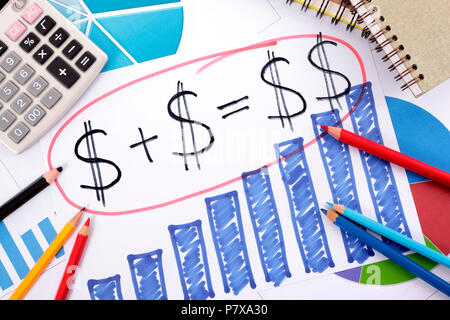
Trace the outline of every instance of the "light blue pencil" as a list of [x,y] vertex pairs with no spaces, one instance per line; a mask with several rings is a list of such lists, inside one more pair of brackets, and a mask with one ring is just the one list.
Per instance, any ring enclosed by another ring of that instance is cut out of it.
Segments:
[[450,258],[441,253],[426,246],[386,226],[342,205],[334,204],[327,202],[328,205],[341,214],[350,220],[359,224],[374,232],[375,232],[399,244],[428,258],[438,263],[450,268]]
[[402,254],[398,251],[372,235],[356,224],[342,215],[330,210],[331,211],[327,211],[322,208],[322,212],[332,221],[343,230],[349,233],[360,240],[367,245],[378,251],[394,262],[413,274],[430,284],[450,297],[450,283],[432,273],[412,260]]

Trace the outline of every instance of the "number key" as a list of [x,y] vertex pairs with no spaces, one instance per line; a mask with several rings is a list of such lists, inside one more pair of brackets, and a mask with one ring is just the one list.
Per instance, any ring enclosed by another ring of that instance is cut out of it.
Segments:
[[5,110],[0,116],[0,131],[5,132],[14,122],[17,118],[16,117],[11,111],[7,110]]
[[31,105],[32,101],[32,99],[24,93],[21,93],[14,101],[11,105],[11,109],[12,109],[17,113],[20,115],[21,114]]
[[18,69],[19,70],[15,73],[14,78],[19,84],[23,85],[27,83],[30,78],[34,75],[35,71],[27,64],[24,65]]
[[17,92],[19,90],[18,88],[13,82],[9,81],[6,83],[1,87],[0,88],[0,99],[4,101],[5,102],[9,102]]
[[29,85],[27,89],[34,97],[38,97],[46,88],[48,86],[48,82],[43,78],[40,76],[37,77],[37,78],[32,81]]
[[17,144],[21,142],[27,135],[30,131],[30,129],[22,122],[18,122],[8,134],[8,136],[11,140]]
[[25,118],[24,118],[27,123],[34,127],[35,126],[39,123],[46,114],[46,113],[42,108],[35,104],[25,116]]
[[13,51],[11,51],[0,63],[0,65],[5,71],[10,72],[16,68],[17,66],[22,60],[18,54]]

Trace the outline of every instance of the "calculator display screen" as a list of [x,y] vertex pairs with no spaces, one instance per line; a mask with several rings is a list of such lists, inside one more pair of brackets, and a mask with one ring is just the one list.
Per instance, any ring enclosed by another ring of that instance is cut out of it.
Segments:
[[0,10],[4,8],[3,7],[7,4],[9,0],[0,0]]

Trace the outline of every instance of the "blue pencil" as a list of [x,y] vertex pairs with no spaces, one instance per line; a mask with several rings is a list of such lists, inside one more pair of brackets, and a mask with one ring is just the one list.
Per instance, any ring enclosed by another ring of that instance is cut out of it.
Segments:
[[350,220],[365,227],[370,230],[379,234],[397,243],[422,255],[438,263],[450,268],[450,258],[441,253],[426,246],[386,226],[342,205],[338,205],[327,202],[327,204],[339,213],[343,215]]
[[343,216],[333,211],[327,211],[323,208],[322,210],[332,222],[343,230],[358,238],[367,245],[380,252],[388,258],[416,276],[420,278],[444,293],[448,296],[450,296],[450,284],[424,268],[399,252],[375,237],[354,223]]

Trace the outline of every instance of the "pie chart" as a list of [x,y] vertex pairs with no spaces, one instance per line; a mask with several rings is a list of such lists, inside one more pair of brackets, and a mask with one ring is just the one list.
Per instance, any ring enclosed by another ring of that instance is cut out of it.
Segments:
[[117,0],[113,1],[105,0],[48,0],[53,6],[72,22],[75,26],[95,43],[108,55],[109,59],[103,70],[108,71],[171,55],[177,52],[181,39],[183,28],[183,8],[179,0]]

